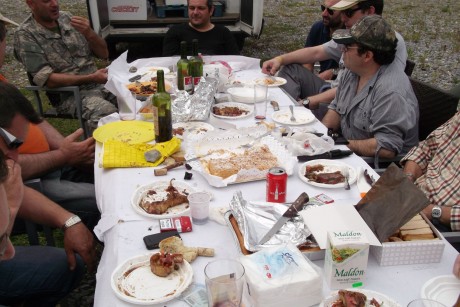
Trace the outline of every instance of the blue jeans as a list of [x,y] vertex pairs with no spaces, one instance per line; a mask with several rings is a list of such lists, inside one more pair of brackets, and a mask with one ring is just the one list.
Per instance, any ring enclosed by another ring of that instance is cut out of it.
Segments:
[[84,275],[85,271],[85,267],[84,263],[79,255],[77,255],[77,265],[74,271],[70,271],[68,266],[66,254],[64,249],[46,246],[22,246],[15,247],[16,253],[13,259],[0,262],[0,304],[7,305],[17,304],[23,302],[25,306],[54,306],[63,298],[76,287]]

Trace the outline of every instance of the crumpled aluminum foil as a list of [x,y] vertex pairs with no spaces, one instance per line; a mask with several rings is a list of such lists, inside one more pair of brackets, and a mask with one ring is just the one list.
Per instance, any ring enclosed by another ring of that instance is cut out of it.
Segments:
[[[262,245],[257,244],[260,240],[272,227],[288,208],[288,205],[265,202],[254,202],[246,201],[243,197],[241,191],[236,191],[230,203],[230,208],[234,217],[237,221],[239,227],[244,239],[244,245],[247,250],[254,252],[266,247],[287,243],[291,243],[297,246],[307,243],[313,243],[309,238],[311,233],[304,223],[300,216],[288,220],[278,232],[268,241]],[[303,207],[306,208],[319,205],[310,202]]]
[[180,122],[197,121],[205,121],[209,116],[212,104],[214,103],[214,97],[217,91],[218,83],[219,83],[218,79],[210,77],[202,77],[195,90],[193,95],[189,95],[186,91],[176,91],[176,97],[172,104],[172,119],[174,123]]

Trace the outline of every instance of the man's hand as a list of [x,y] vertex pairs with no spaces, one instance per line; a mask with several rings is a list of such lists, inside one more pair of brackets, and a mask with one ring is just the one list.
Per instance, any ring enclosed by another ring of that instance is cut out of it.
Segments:
[[91,74],[92,80],[92,82],[101,84],[105,84],[107,82],[108,78],[108,69],[106,68],[102,68]]
[[95,155],[95,140],[91,137],[83,141],[78,141],[83,134],[83,129],[79,128],[73,133],[69,135],[63,140],[59,149],[58,149],[66,159],[68,165],[72,165],[73,166],[78,165],[93,164]]
[[262,69],[262,73],[266,74],[273,75],[279,70],[282,64],[282,60],[281,56],[279,56],[272,59],[268,60],[263,63]]
[[86,227],[83,223],[78,223],[65,230],[64,235],[64,248],[67,255],[68,262],[70,270],[74,270],[76,266],[76,258],[75,254],[79,254],[83,259],[90,273],[94,271],[96,255],[95,250],[93,235]]
[[[23,197],[23,189],[24,185],[23,185],[21,173],[21,169],[20,164],[11,159],[7,159],[6,161],[8,168],[8,176],[6,180],[3,184],[5,189],[8,202],[8,205],[10,209],[11,217],[12,221],[13,221],[22,203]],[[13,223],[11,221],[11,226]]]
[[91,29],[89,20],[83,17],[77,16],[73,16],[70,23],[76,30],[86,37],[88,37],[88,35],[92,34],[93,30]]

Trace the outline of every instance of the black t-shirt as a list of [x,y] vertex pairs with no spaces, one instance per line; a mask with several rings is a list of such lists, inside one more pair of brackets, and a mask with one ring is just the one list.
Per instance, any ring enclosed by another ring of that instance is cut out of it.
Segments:
[[214,25],[214,28],[206,32],[198,32],[187,24],[182,24],[176,25],[169,29],[163,41],[163,56],[169,56],[180,55],[180,41],[187,41],[188,50],[187,54],[192,55],[192,39],[198,39],[198,52],[204,55],[238,55],[240,54],[238,46],[235,39],[230,31],[225,26],[219,25]]

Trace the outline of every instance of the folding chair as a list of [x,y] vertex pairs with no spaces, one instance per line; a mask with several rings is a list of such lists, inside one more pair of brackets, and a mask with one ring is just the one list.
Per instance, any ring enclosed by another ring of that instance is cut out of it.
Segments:
[[62,114],[58,113],[56,109],[52,108],[44,112],[43,105],[40,95],[40,91],[45,91],[50,101],[51,105],[53,105],[59,101],[60,97],[60,92],[69,92],[73,93],[74,101],[76,106],[76,118],[78,118],[81,127],[84,131],[84,135],[85,139],[88,138],[89,134],[88,128],[85,121],[82,116],[82,102],[79,87],[77,86],[68,86],[55,88],[41,87],[33,84],[32,76],[28,74],[29,81],[31,85],[29,86],[25,86],[25,89],[32,91],[34,95],[35,100],[39,113],[42,117],[49,118],[61,118],[74,119],[75,115],[67,113],[68,114]]

